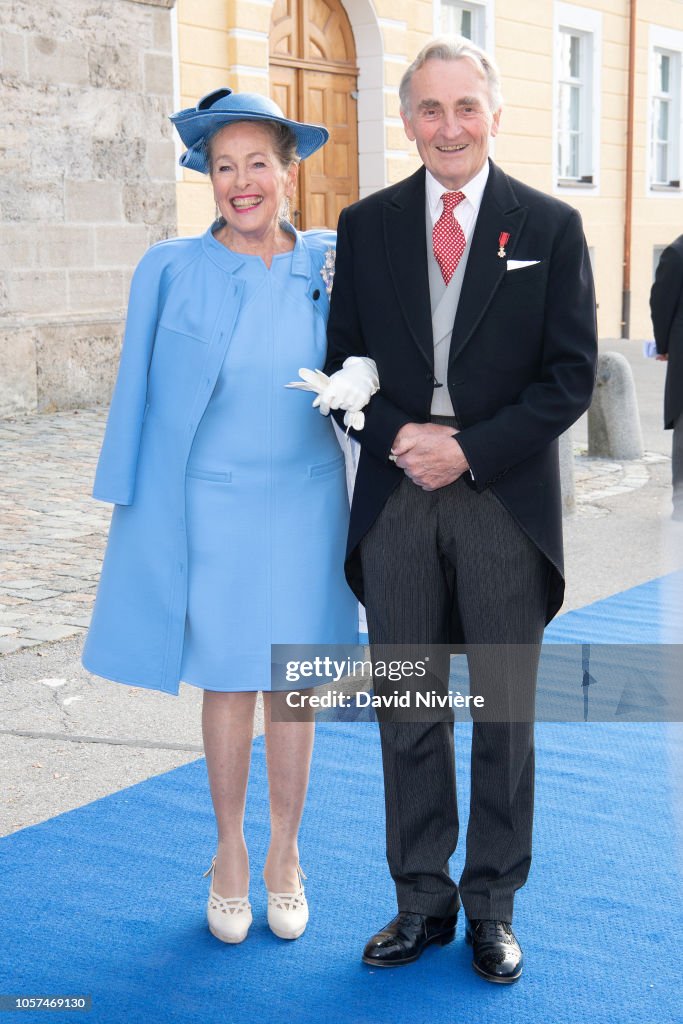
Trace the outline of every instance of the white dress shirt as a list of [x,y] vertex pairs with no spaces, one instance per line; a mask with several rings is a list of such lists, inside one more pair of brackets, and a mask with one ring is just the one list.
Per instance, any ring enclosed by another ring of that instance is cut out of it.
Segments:
[[[469,243],[474,230],[483,194],[489,174],[489,164],[487,159],[480,171],[465,185],[459,189],[467,197],[453,210],[453,216],[458,222],[465,236],[466,242]],[[454,190],[447,189],[436,180],[429,170],[426,170],[426,193],[429,210],[433,227],[443,212],[443,202],[442,197],[445,192]]]

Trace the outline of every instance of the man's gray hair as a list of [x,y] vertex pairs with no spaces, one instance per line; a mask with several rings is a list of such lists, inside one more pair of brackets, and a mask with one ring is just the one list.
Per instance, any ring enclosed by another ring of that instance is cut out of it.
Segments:
[[502,97],[500,75],[494,60],[481,48],[465,37],[456,35],[437,38],[426,44],[403,74],[399,87],[399,94],[402,112],[410,117],[410,84],[414,73],[430,60],[454,61],[466,58],[474,62],[477,67],[484,75],[487,81],[490,108],[493,113],[502,107]]

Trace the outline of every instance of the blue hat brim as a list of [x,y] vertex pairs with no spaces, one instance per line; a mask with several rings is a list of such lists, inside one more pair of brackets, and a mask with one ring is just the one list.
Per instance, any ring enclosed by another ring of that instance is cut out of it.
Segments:
[[[205,174],[209,172],[205,142],[207,138],[223,126],[234,123],[268,121],[284,124],[291,129],[296,138],[298,156],[302,160],[313,154],[329,140],[329,132],[323,126],[294,121],[285,117],[273,101],[263,97],[232,94],[232,103],[228,90],[218,90],[216,94],[220,99],[211,107],[203,107],[208,97],[200,101],[196,107],[183,109],[169,117],[188,149],[179,159],[180,165]],[[220,109],[227,103],[236,109]],[[244,106],[238,105],[243,98],[246,102]],[[263,108],[257,109],[256,104]]]

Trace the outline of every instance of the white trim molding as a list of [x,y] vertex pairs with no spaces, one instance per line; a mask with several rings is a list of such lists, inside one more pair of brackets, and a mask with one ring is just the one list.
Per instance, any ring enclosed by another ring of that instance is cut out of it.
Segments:
[[380,23],[372,0],[343,0],[343,5],[350,20],[355,40],[357,65],[359,69],[358,84],[358,125],[359,193],[360,199],[387,185],[387,158],[384,93],[385,83],[385,66],[384,41]]
[[[600,195],[600,147],[602,24],[602,12],[562,2],[556,2],[554,6],[552,157],[553,193],[562,196],[574,195],[595,196]],[[560,164],[559,136],[561,129],[560,98],[570,94],[573,99],[578,128],[570,133],[576,136],[575,165],[568,174]],[[578,65],[568,78],[562,75],[562,66],[566,53],[564,49],[569,42]]]

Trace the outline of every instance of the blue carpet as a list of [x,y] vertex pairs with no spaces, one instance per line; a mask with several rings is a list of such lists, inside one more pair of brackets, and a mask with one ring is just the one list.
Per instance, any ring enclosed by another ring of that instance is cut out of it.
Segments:
[[609,644],[628,643],[632,644],[683,643],[683,572],[676,572],[656,579],[560,616],[554,620],[546,630],[545,641],[552,643],[598,643]]
[[[683,756],[680,728],[658,724],[541,724],[537,729],[538,769],[534,862],[529,882],[516,901],[515,924],[528,964],[521,982],[509,988],[489,985],[472,972],[461,920],[455,944],[427,951],[416,965],[393,971],[370,970],[358,961],[364,940],[394,914],[394,898],[384,859],[381,765],[376,725],[365,723],[319,725],[301,846],[312,918],[304,937],[290,944],[276,939],[267,929],[261,870],[267,845],[268,818],[263,740],[255,741],[246,829],[252,859],[254,924],[244,945],[227,947],[210,937],[203,920],[207,883],[200,878],[213,853],[214,829],[203,759],[2,839],[0,849],[4,911],[0,942],[0,994],[93,994],[93,1010],[85,1016],[63,1011],[57,1018],[117,1022],[320,1024],[324,1021],[359,1024],[491,1021],[509,1024],[656,1024],[680,1021],[680,965],[667,937],[683,928],[680,844],[674,810],[675,771]],[[630,642],[651,643],[663,620],[655,608],[666,581],[656,581],[557,620],[552,639],[615,642],[618,633]],[[457,725],[457,760],[463,836],[466,825],[469,725]],[[52,1014],[24,1012],[17,1019],[44,1023]],[[461,866],[460,850],[452,865],[456,875]]]

